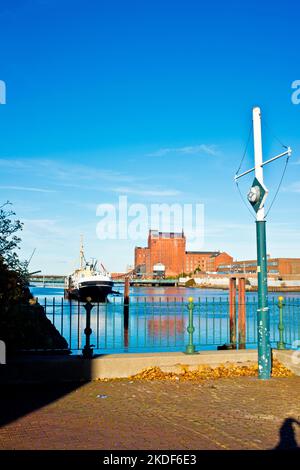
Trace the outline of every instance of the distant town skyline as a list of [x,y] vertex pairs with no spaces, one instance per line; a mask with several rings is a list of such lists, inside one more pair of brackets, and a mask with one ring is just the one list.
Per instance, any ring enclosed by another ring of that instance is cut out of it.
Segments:
[[[129,204],[139,204],[149,209],[151,204],[200,204],[204,207],[203,242],[200,246],[187,237],[187,250],[227,251],[236,259],[254,259],[256,255],[254,220],[241,200],[233,179],[244,152],[252,122],[252,106],[259,105],[262,111],[264,157],[268,158],[282,151],[280,141],[292,147],[293,151],[281,189],[267,220],[267,251],[273,257],[300,257],[299,239],[300,227],[300,166],[299,143],[300,106],[295,82],[299,79],[298,38],[300,6],[289,0],[280,5],[253,1],[205,4],[196,0],[125,2],[113,0],[109,2],[66,0],[47,2],[35,0],[21,2],[2,0],[0,7],[1,28],[0,33],[1,54],[0,81],[5,84],[5,104],[0,106],[0,202],[10,201],[17,216],[24,224],[20,257],[27,260],[36,249],[29,268],[45,273],[66,274],[78,264],[80,235],[84,235],[86,257],[100,258],[109,271],[122,271],[134,263],[134,246],[146,246],[148,239],[99,239],[97,235],[97,207],[102,204],[118,205],[119,196],[127,196]],[[284,161],[279,161],[265,171],[265,182],[270,190],[267,205],[272,201],[284,167]],[[253,145],[251,141],[241,169],[253,167]],[[253,178],[252,174],[240,183],[244,200]]]

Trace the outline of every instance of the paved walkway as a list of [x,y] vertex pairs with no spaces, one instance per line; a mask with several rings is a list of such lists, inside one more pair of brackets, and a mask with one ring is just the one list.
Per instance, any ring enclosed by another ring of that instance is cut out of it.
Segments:
[[[221,379],[202,383],[172,382],[131,382],[127,379],[107,382],[93,382],[76,387],[64,385],[48,386],[2,388],[0,408],[0,449],[162,449],[271,449],[277,446],[292,448],[300,444],[300,377],[275,379],[265,382],[252,378],[245,377],[234,379]],[[97,398],[97,395],[107,395],[107,398]]]

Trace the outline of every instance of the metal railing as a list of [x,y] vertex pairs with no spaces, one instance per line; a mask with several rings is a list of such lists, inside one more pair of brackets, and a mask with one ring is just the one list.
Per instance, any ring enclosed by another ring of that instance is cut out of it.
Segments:
[[[300,298],[287,298],[282,301],[282,305],[276,298],[271,298],[268,302],[270,323],[270,338],[271,346],[275,348],[277,347],[280,340],[280,328],[283,328],[282,333],[282,338],[286,347],[292,347],[296,341],[300,340]],[[246,343],[250,346],[256,346],[257,340],[257,327],[256,320],[257,302],[255,298],[251,299],[252,300],[247,299],[246,304]],[[282,321],[280,321],[280,307],[282,310]]]
[[[103,304],[90,304],[90,330],[86,335],[86,304],[62,299],[50,299],[39,300],[40,304],[44,307],[47,317],[66,340],[73,354],[80,353],[85,348],[87,337],[91,348],[97,353],[147,352],[172,351],[185,351],[190,338],[187,330],[189,319],[188,301],[182,298],[144,298],[131,296],[128,306],[129,311],[128,326],[124,321],[124,303],[120,298],[116,298]],[[215,349],[230,342],[229,319],[229,303],[228,298],[222,298],[197,299],[193,300],[193,343],[197,350],[204,350]],[[289,299],[284,300],[283,313],[283,327],[281,331],[284,344],[290,348],[296,340],[300,339],[300,299]],[[256,347],[257,337],[257,326],[256,322],[257,306],[257,299],[246,299],[246,347]],[[270,317],[270,338],[272,347],[276,347],[280,339],[280,310],[276,299],[269,301]],[[238,344],[232,346],[239,348]]]

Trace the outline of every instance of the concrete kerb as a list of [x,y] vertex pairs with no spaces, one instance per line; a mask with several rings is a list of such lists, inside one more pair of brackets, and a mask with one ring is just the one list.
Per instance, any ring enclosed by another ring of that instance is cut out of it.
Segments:
[[[159,367],[165,372],[175,372],[180,373],[182,370],[181,365],[188,366],[191,370],[195,369],[200,365],[208,365],[215,368],[220,365],[233,363],[243,365],[249,365],[257,363],[257,350],[226,350],[224,351],[204,351],[191,355],[176,352],[123,354],[102,355],[96,356],[91,359],[85,359],[81,356],[29,356],[16,358],[7,361],[7,365],[1,365],[0,374],[0,383],[22,383],[71,382],[90,381],[99,379],[124,378],[137,374],[143,369],[149,367]],[[292,370],[296,375],[300,375],[300,365],[295,363],[295,351],[289,350],[273,350],[273,357],[278,359],[284,365]]]
[[257,351],[244,352],[234,351],[204,351],[199,354],[187,355],[183,353],[156,353],[142,354],[120,355],[108,356],[103,360],[99,361],[95,360],[93,363],[93,376],[99,378],[112,378],[116,377],[121,378],[127,377],[136,374],[146,367],[160,367],[163,372],[175,372],[180,373],[182,365],[188,366],[190,370],[194,370],[200,365],[208,365],[212,367],[216,367],[221,364],[230,363],[254,363],[257,359]]
[[296,375],[300,376],[300,350],[275,350],[274,348],[273,353],[273,358],[277,358],[282,364],[288,368]]
[[227,351],[201,351],[201,353],[191,355],[175,352],[155,353],[117,354],[96,356],[91,359],[85,359],[81,356],[31,356],[16,358],[7,362],[7,366],[1,366],[0,383],[72,382],[87,381],[108,378],[125,378],[138,373],[146,367],[159,367],[165,372],[181,372],[181,365],[188,366],[191,370],[195,369],[200,365],[208,365],[212,367],[216,367],[221,364],[235,363],[249,365],[257,362],[257,350],[229,350]]

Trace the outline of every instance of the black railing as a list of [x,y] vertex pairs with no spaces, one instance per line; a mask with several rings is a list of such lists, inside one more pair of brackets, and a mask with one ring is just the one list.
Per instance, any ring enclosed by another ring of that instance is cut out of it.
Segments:
[[[182,298],[144,298],[132,296],[128,305],[129,313],[128,324],[124,320],[124,303],[118,298],[99,304],[91,303],[89,340],[92,349],[97,353],[104,353],[178,351],[184,351],[188,341],[188,314],[187,301]],[[229,343],[229,302],[227,298],[194,299],[193,321],[194,325],[193,341],[198,350],[213,349]],[[67,300],[54,298],[50,300],[46,298],[40,302],[44,307],[47,317],[66,340],[72,353],[81,353],[86,345],[86,304]],[[300,337],[300,299],[286,299],[284,306],[284,328],[283,335],[285,344],[290,348]],[[257,335],[256,315],[257,307],[257,299],[246,299],[246,347],[256,347]],[[277,301],[270,301],[270,339],[274,348],[279,340],[279,310]]]

